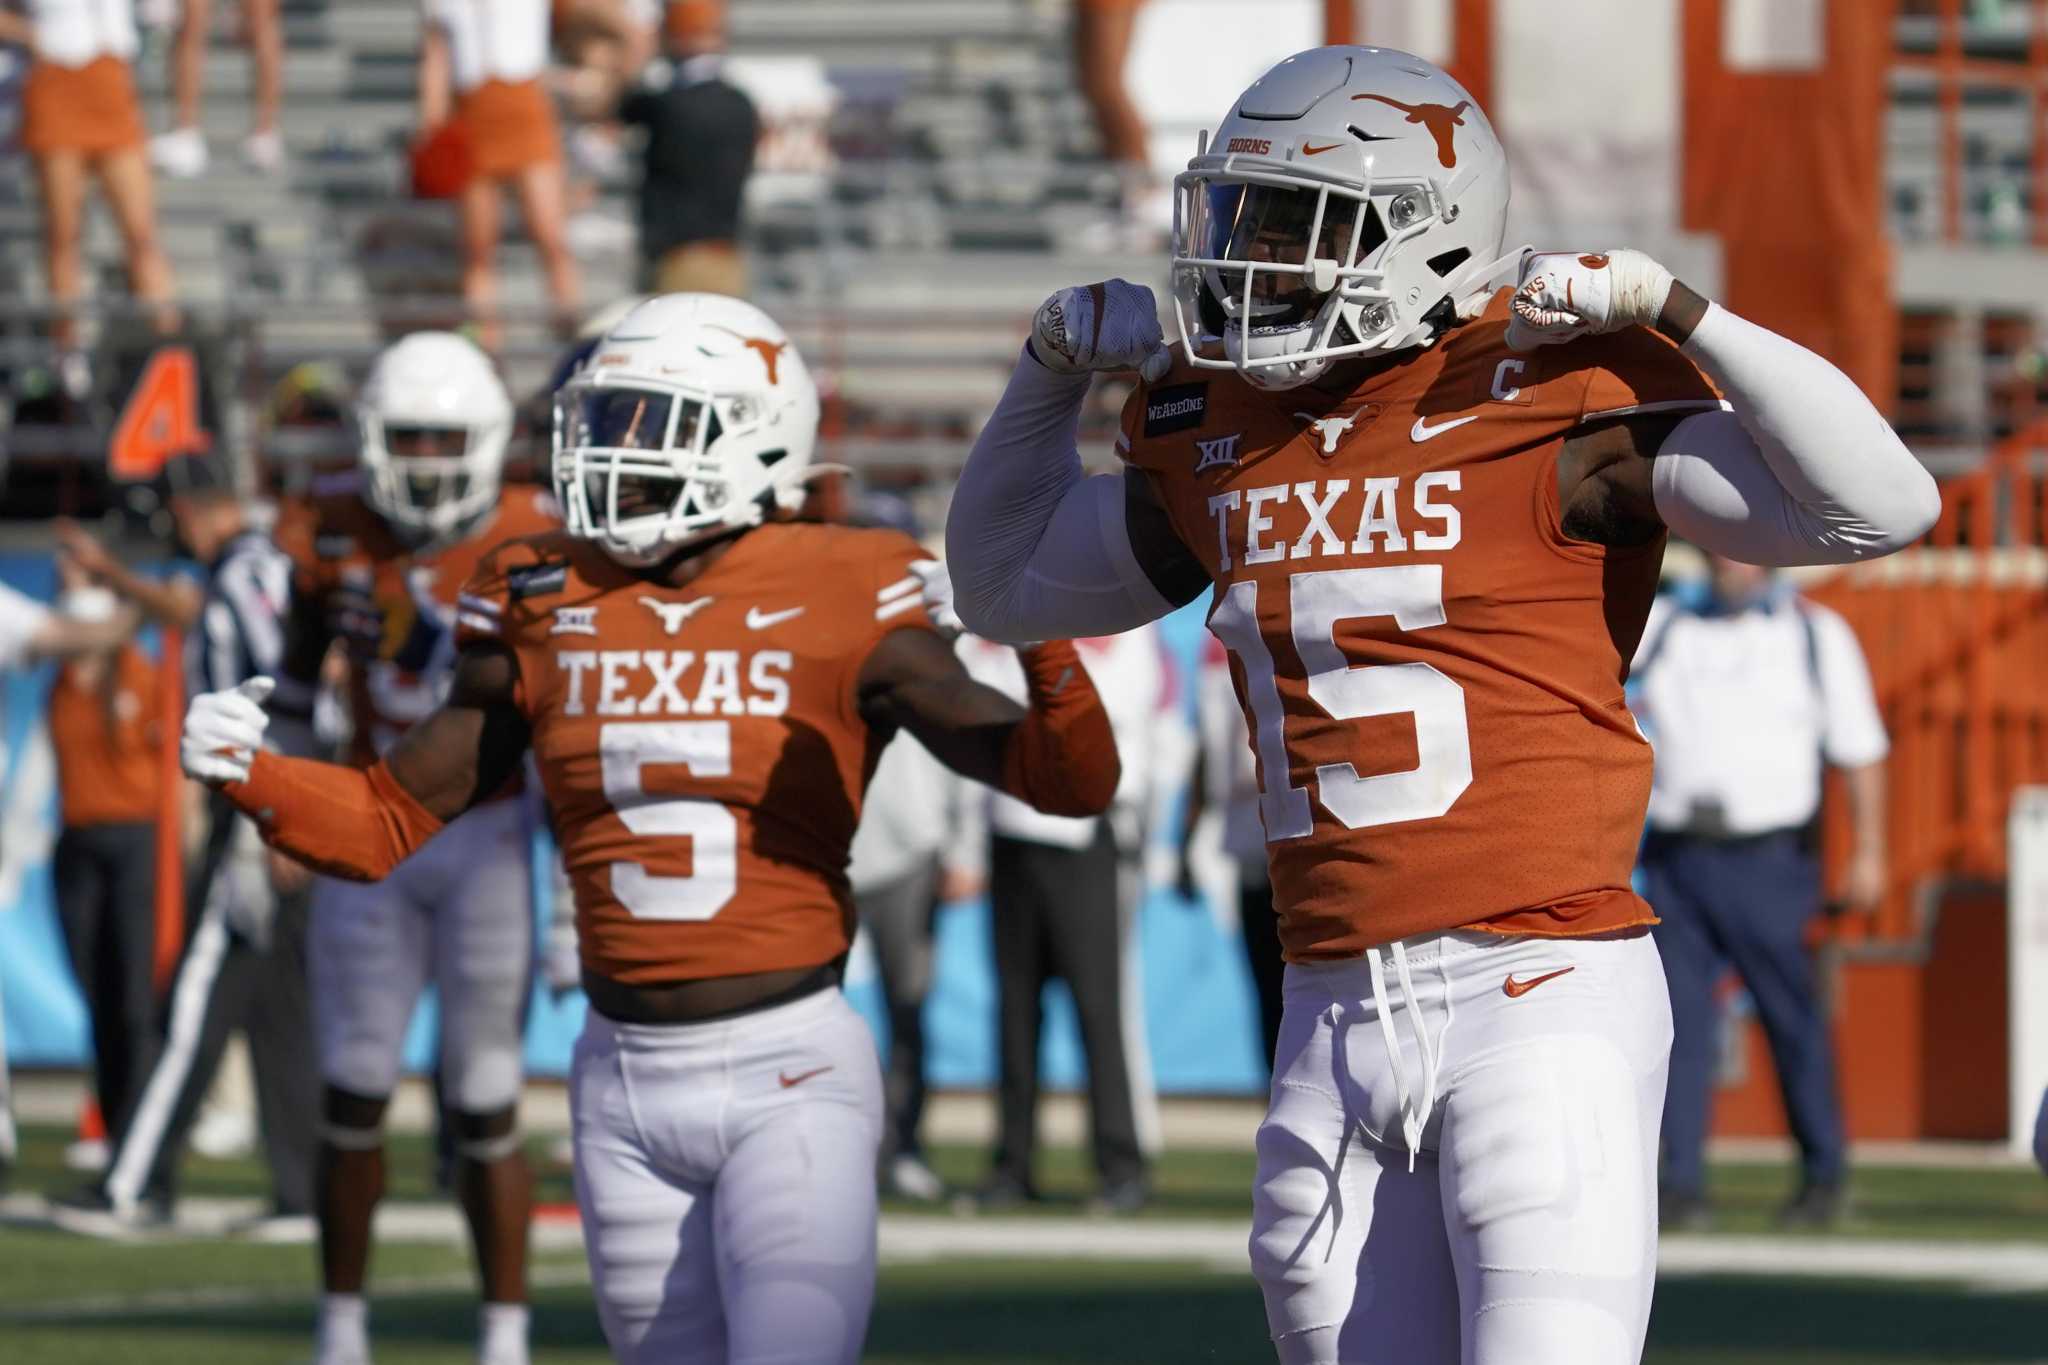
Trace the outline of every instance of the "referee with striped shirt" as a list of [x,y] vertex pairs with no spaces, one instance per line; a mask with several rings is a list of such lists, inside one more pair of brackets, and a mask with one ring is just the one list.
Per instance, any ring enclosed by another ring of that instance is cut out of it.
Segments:
[[[264,1145],[272,1180],[272,1214],[249,1231],[263,1236],[311,1239],[311,1182],[319,1083],[312,1045],[305,953],[309,874],[263,846],[254,825],[216,794],[208,802],[209,828],[196,875],[188,879],[188,934],[166,1005],[161,1051],[101,1182],[53,1206],[56,1222],[83,1232],[116,1232],[170,1221],[177,1171],[188,1134],[233,1029],[243,1028],[250,1044]],[[157,618],[185,630],[187,687],[193,693],[226,689],[254,676],[289,677],[282,665],[290,600],[292,563],[264,532],[252,526],[224,466],[212,458],[187,455],[169,461],[158,481],[159,502],[169,511],[183,553],[208,566],[204,591],[141,579],[102,553],[89,567],[109,586]],[[273,733],[310,736],[311,695],[291,695],[282,684],[272,699]]]

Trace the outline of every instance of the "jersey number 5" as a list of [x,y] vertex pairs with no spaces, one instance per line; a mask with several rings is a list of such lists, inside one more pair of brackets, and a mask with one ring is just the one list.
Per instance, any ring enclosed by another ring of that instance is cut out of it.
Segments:
[[[1391,616],[1402,631],[1417,631],[1445,624],[1441,564],[1331,570],[1296,574],[1289,581],[1289,617],[1294,648],[1306,670],[1308,697],[1333,720],[1412,715],[1419,761],[1411,770],[1360,777],[1352,763],[1324,763],[1315,769],[1317,796],[1324,808],[1350,830],[1444,815],[1471,783],[1472,771],[1464,692],[1459,685],[1425,662],[1354,667],[1339,650],[1333,634],[1340,620]],[[1210,629],[1240,661],[1260,768],[1262,815],[1269,842],[1309,835],[1314,824],[1306,788],[1293,786],[1282,707],[1271,654],[1258,624],[1258,583],[1244,580],[1230,586],[1211,615]]]
[[691,839],[692,874],[684,877],[654,876],[638,863],[618,860],[608,868],[613,897],[636,918],[673,921],[704,921],[716,916],[735,895],[737,876],[737,824],[729,809],[716,801],[648,795],[643,786],[643,768],[649,764],[680,765],[700,780],[731,775],[731,723],[723,721],[610,723],[601,728],[599,746],[604,793],[631,834],[649,838],[683,836]]

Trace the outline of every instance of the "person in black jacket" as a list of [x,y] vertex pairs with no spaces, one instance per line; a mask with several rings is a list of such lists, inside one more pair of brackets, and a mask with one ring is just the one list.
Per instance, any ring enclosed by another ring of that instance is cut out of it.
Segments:
[[753,169],[761,122],[750,98],[723,77],[723,5],[698,2],[669,5],[663,33],[668,62],[658,62],[619,101],[618,118],[647,131],[638,201],[643,286],[656,293],[709,292],[744,297],[747,277],[738,245],[744,187]]

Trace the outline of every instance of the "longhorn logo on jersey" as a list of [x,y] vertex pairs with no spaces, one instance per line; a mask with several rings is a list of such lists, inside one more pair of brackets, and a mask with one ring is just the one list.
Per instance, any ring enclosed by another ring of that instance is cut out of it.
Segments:
[[655,613],[662,623],[665,633],[672,636],[678,633],[689,618],[716,600],[708,596],[687,601],[667,602],[641,595],[637,600],[640,604]]

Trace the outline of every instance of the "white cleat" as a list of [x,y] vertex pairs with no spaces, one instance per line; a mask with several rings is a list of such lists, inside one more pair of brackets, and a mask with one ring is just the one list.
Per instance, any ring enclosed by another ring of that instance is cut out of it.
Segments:
[[286,148],[280,132],[274,130],[252,133],[242,144],[241,154],[244,164],[251,169],[266,174],[274,174],[285,168]]
[[195,179],[205,172],[210,157],[203,134],[196,128],[179,128],[154,137],[149,144],[149,157],[153,166],[164,175],[179,179]]

